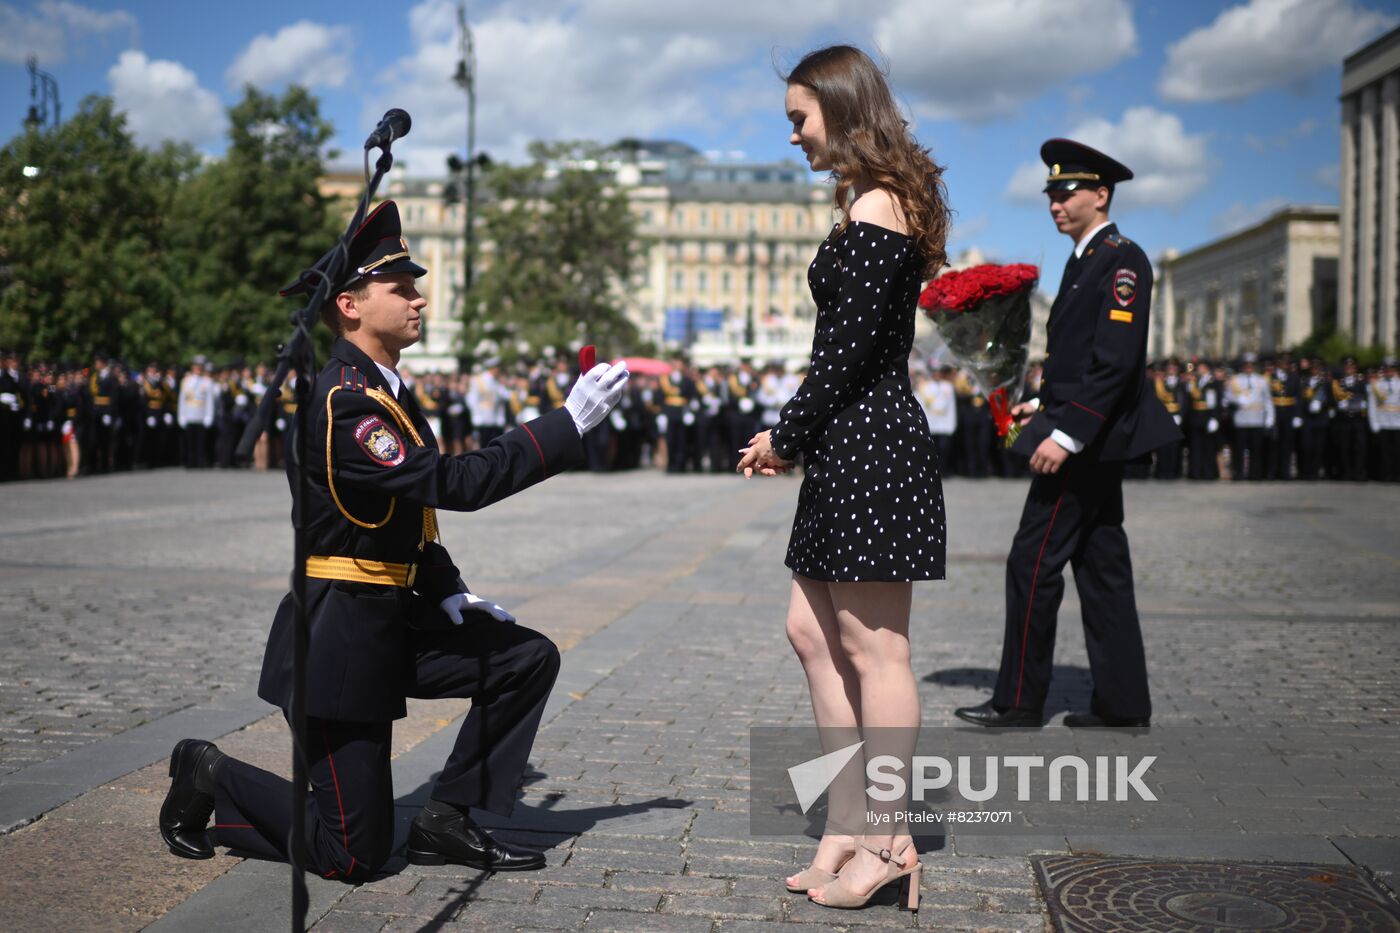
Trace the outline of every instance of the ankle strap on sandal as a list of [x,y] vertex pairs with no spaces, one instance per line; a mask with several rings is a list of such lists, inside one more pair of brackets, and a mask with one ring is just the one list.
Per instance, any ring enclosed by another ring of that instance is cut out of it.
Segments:
[[[907,859],[897,859],[889,848],[879,848],[872,846],[861,840],[860,843],[861,847],[874,854],[883,862],[895,864],[898,868],[902,869],[906,868],[908,863]],[[906,846],[904,850],[900,850],[902,854],[913,846]]]

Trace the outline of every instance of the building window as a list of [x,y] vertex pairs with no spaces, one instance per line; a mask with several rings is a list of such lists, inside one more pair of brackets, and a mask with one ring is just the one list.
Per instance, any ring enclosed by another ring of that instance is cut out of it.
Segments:
[[707,229],[709,225],[709,210],[703,208],[698,211],[698,226],[702,229]]
[[775,294],[779,291],[780,286],[778,273],[770,271],[768,275],[768,290],[770,295]]
[[684,211],[680,208],[675,208],[672,213],[672,220],[673,226],[679,229],[683,227],[684,223]]
[[726,269],[722,274],[722,291],[727,294],[733,291],[733,279],[732,272]]
[[681,270],[676,270],[673,275],[673,291],[677,293],[683,292],[685,287],[685,273]]
[[709,282],[708,271],[702,269],[697,272],[697,291],[703,293],[709,290]]
[[780,230],[782,225],[781,222],[781,212],[777,210],[773,210],[770,215],[770,228],[774,230]]
[[734,216],[732,210],[726,209],[723,213],[723,227],[725,230],[729,230],[733,229]]
[[758,219],[756,210],[749,210],[747,213],[747,230],[752,231],[756,231],[758,227],[757,221]]

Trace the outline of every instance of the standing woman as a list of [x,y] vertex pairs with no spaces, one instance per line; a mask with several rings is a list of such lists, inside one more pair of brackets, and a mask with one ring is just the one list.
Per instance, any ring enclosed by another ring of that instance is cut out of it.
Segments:
[[[912,582],[945,577],[945,519],[936,447],[907,375],[920,283],[943,266],[950,218],[940,169],[909,132],[880,70],[865,53],[845,45],[811,52],[787,77],[786,110],[793,127],[791,143],[802,148],[812,169],[833,173],[836,205],[842,216],[810,265],[807,279],[819,311],[808,376],[771,430],[754,435],[738,467],[746,476],[786,472],[801,452],[806,471],[785,563],[793,572],[786,631],[805,672],[825,753],[847,745],[858,730],[864,757],[896,755],[906,782],[921,717],[908,644]],[[878,888],[900,879],[904,908],[918,909],[918,855],[903,816],[909,801],[866,802],[860,755],[831,788],[828,824],[810,868],[787,879],[789,890],[807,891],[814,902],[832,907],[861,907]]]

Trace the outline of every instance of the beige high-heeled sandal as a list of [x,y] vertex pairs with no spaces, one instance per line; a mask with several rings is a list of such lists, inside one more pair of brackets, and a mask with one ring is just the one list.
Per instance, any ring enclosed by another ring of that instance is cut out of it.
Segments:
[[797,885],[784,883],[788,891],[794,893],[806,893],[811,889],[824,886],[833,882],[839,877],[838,873],[850,859],[854,857],[854,851],[843,858],[837,868],[837,872],[831,872],[813,865],[794,876],[797,880]]
[[863,848],[879,857],[886,864],[886,878],[864,895],[856,894],[846,886],[844,878],[840,875],[832,882],[822,886],[824,901],[817,901],[809,895],[809,900],[821,906],[843,909],[855,909],[863,907],[878,891],[896,880],[900,881],[898,906],[902,910],[917,912],[920,898],[921,863],[915,860],[917,855],[912,842],[902,849],[898,858],[888,849],[872,847],[862,840],[857,843]]

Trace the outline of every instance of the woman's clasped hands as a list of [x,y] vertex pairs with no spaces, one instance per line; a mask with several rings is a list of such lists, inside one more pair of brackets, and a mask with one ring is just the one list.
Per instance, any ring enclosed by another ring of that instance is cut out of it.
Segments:
[[751,478],[755,471],[767,476],[773,476],[790,472],[795,465],[793,461],[783,459],[774,453],[770,440],[770,432],[765,430],[757,434],[749,441],[749,445],[741,450],[742,457],[736,469],[744,474],[745,478]]

